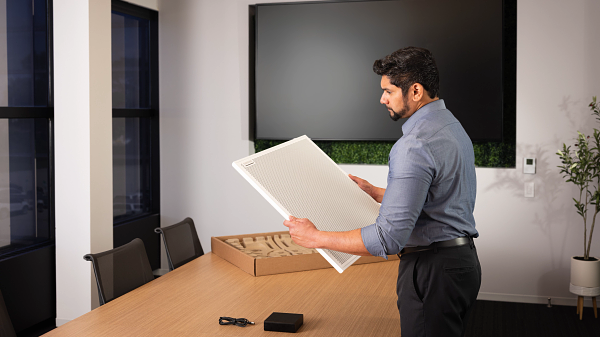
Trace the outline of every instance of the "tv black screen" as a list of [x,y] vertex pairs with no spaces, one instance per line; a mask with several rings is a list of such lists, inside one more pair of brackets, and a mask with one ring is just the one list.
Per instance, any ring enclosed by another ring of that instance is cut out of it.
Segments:
[[402,47],[415,46],[427,48],[434,54],[440,75],[440,98],[444,99],[446,106],[459,120],[473,141],[502,141],[503,89],[502,66],[503,27],[502,0],[431,0],[426,2],[415,0],[397,1],[368,1],[259,4],[255,6],[255,57],[254,61],[255,123],[255,138],[285,140],[305,134],[316,140],[396,140],[402,136],[401,124],[405,121],[392,122],[384,105],[379,104],[381,94],[380,77],[372,71],[373,62]]

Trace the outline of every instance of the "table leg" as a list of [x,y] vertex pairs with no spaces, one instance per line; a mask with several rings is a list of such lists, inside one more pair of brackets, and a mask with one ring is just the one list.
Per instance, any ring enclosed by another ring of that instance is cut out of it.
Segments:
[[580,316],[580,320],[582,320],[583,312],[583,296],[578,296],[578,312]]
[[597,312],[597,308],[596,297],[592,297],[593,306],[595,318],[597,318],[598,317]]

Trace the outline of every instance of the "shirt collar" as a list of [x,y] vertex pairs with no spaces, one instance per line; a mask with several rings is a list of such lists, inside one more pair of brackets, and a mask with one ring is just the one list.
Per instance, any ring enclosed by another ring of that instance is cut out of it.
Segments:
[[419,120],[423,118],[430,113],[433,112],[446,109],[443,99],[438,99],[427,104],[419,109],[412,115],[408,119],[402,126],[403,134],[408,134],[413,128]]

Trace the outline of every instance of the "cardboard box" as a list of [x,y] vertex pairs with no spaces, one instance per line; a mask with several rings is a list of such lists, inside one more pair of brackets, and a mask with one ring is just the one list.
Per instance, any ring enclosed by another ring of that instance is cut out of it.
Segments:
[[[213,253],[235,265],[249,274],[255,276],[260,276],[294,272],[327,268],[334,268],[325,259],[322,255],[318,253],[303,255],[299,255],[279,257],[263,259],[256,259],[251,256],[244,253],[224,241],[230,239],[237,239],[241,241],[243,238],[264,236],[263,237],[276,235],[289,234],[288,230],[280,232],[275,232],[228,236],[216,237],[211,237],[211,249]],[[363,256],[357,260],[353,265],[368,263],[383,262],[393,260],[398,260],[398,256],[392,254],[386,261],[383,257]]]

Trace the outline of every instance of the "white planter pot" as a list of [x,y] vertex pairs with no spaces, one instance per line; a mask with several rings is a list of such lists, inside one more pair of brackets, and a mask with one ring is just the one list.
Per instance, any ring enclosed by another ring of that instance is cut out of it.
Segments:
[[[590,259],[586,261],[581,257],[572,257],[571,262],[571,284],[581,287],[593,288],[600,287],[600,259],[590,257]],[[580,260],[575,258],[582,258]]]

